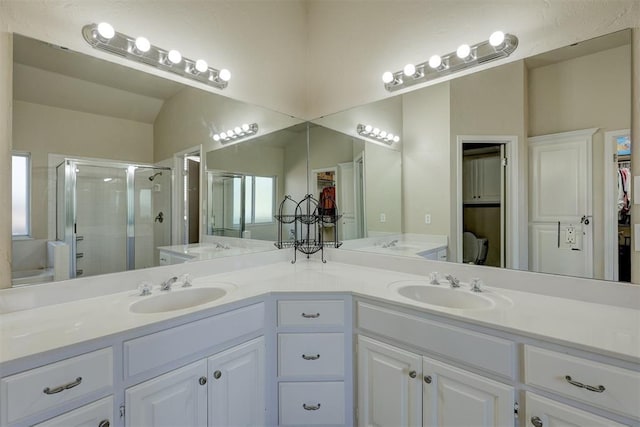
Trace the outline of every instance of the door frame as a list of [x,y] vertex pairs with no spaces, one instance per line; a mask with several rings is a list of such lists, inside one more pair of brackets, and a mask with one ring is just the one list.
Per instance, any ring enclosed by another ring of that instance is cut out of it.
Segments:
[[504,218],[504,229],[506,236],[503,237],[505,256],[505,268],[516,269],[520,267],[520,237],[519,228],[522,216],[526,210],[518,205],[518,190],[520,186],[520,178],[518,172],[519,155],[518,150],[518,137],[514,135],[457,135],[456,140],[456,174],[455,178],[456,198],[455,210],[456,216],[455,232],[456,245],[455,262],[463,262],[463,197],[462,193],[463,165],[463,144],[486,143],[504,144],[505,157],[507,162],[504,178],[504,184],[505,190],[502,195],[502,205],[505,213]]
[[174,191],[173,198],[173,216],[174,220],[172,230],[172,241],[175,244],[184,244],[185,238],[185,221],[183,217],[183,212],[185,212],[184,191],[184,185],[178,185],[183,183],[185,171],[184,166],[185,157],[200,155],[200,180],[199,203],[200,208],[198,218],[199,240],[203,242],[203,237],[205,233],[205,227],[203,227],[203,207],[207,206],[205,197],[207,185],[205,170],[205,161],[203,148],[202,144],[174,153],[173,158],[173,187]]
[[604,133],[604,156],[603,160],[604,188],[603,206],[604,212],[604,279],[607,280],[619,281],[619,276],[618,267],[619,263],[618,256],[618,228],[617,211],[616,207],[617,203],[615,190],[617,186],[615,177],[614,176],[617,170],[617,147],[615,142],[615,138],[621,136],[630,135],[630,129],[621,129],[623,130],[609,131]]

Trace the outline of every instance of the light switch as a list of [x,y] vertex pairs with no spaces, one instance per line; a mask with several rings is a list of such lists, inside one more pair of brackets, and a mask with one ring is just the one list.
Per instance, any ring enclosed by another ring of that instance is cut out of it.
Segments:
[[381,223],[385,223],[386,221],[386,214],[384,213],[380,213],[380,221]]

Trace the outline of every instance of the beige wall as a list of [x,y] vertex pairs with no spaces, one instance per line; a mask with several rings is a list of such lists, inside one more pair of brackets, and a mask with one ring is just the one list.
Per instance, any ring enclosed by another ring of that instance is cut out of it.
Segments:
[[[450,206],[451,194],[449,190],[450,184],[450,83],[446,82],[406,94],[402,98],[403,105],[402,170],[403,232],[410,233],[449,235],[450,230],[451,217]],[[425,224],[424,214],[431,214],[431,224]]]
[[605,132],[630,128],[631,106],[630,45],[616,48],[538,68],[530,69],[528,75],[529,101],[529,136],[535,136],[591,128],[599,128],[593,137],[592,163],[593,201],[594,278],[604,278],[604,211],[603,202],[604,194],[603,157]]
[[[12,48],[12,37],[7,31],[5,20],[0,15],[0,206],[6,207],[11,206],[11,160],[12,130],[12,106],[13,102],[12,85],[12,65],[13,61]],[[11,218],[10,209],[5,208],[0,215],[0,288],[11,287]]]
[[[450,159],[451,171],[451,193],[456,194],[456,179],[457,146],[457,137],[462,135],[517,136],[519,159],[509,159],[519,172],[526,170],[525,107],[525,70],[523,61],[519,61],[456,79],[451,81],[451,124],[451,155]],[[506,219],[506,229],[508,230],[513,222],[518,220],[520,254],[526,251],[527,244],[526,233],[526,210],[517,218],[508,211]],[[526,191],[526,174],[520,175],[517,207],[527,206]],[[508,266],[522,265],[522,259],[512,259],[515,252],[507,235],[507,254],[506,261]],[[457,223],[453,218],[450,231],[450,249],[454,255],[457,249]],[[451,199],[451,212],[456,213],[456,199]],[[511,192],[507,187],[507,195]]]
[[[640,27],[635,27],[632,33],[632,123],[631,127],[632,147],[638,147],[640,144]],[[634,251],[635,243],[635,239],[640,236],[633,236],[631,248],[631,266],[632,264],[631,279],[632,283],[640,283],[640,252]],[[631,223],[634,228],[636,224],[640,224],[640,205],[636,202],[632,205],[631,212],[632,216]],[[640,152],[637,148],[632,150],[632,169],[640,165]],[[637,171],[634,175],[640,175]]]
[[15,100],[13,114],[13,150],[30,152],[32,157],[32,183],[31,211],[32,237],[38,239],[48,239],[47,223],[48,173],[48,154],[56,154],[147,163],[152,162],[153,144],[153,130],[151,125],[147,124],[24,102]]
[[[366,143],[364,153],[365,193],[366,225],[367,236],[371,237],[377,233],[398,233],[402,231],[402,154],[398,151],[373,143]],[[385,221],[381,222],[381,214],[385,215]]]

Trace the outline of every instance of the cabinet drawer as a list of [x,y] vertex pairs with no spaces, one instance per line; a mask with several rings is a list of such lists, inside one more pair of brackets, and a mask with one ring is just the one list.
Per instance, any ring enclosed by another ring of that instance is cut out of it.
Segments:
[[160,367],[183,358],[247,334],[263,330],[264,324],[264,303],[259,303],[166,330],[124,342],[125,372],[128,377],[134,376]]
[[344,376],[344,333],[288,333],[278,335],[278,372],[280,376],[310,375],[339,376]]
[[359,302],[357,309],[357,326],[361,329],[416,346],[428,352],[435,353],[453,360],[510,378],[515,378],[515,360],[514,353],[515,343],[507,340],[399,312]]
[[525,418],[527,427],[535,425],[532,423],[539,419],[543,426],[578,426],[601,427],[624,427],[624,425],[615,422],[573,407],[527,392],[526,395],[526,413]]
[[111,347],[64,360],[4,378],[0,381],[2,425],[8,424],[20,419],[71,401],[87,394],[111,387],[113,383],[113,353]]
[[93,403],[86,405],[74,410],[36,425],[32,427],[59,427],[82,426],[100,426],[113,425],[112,416],[113,418],[113,397],[110,396]]
[[344,326],[344,301],[338,300],[286,300],[284,301],[278,301],[278,326]]
[[344,382],[296,382],[281,382],[279,386],[279,425],[344,425],[345,419],[344,396]]
[[[535,386],[567,396],[601,408],[640,419],[640,406],[637,401],[640,394],[640,373],[572,356],[527,345],[525,349],[525,379],[527,384]],[[576,382],[572,385],[569,381]]]

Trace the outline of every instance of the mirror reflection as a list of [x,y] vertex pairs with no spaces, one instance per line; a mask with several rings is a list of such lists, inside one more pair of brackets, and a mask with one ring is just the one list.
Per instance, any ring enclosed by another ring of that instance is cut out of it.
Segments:
[[[122,271],[196,259],[273,249],[273,245],[232,244],[210,239],[206,232],[206,214],[200,206],[206,206],[206,181],[204,153],[215,149],[221,145],[212,139],[213,134],[247,123],[258,123],[261,136],[302,122],[295,118],[263,108],[244,103],[16,34],[14,38],[13,171],[14,184],[12,266],[13,286]],[[264,212],[254,210],[254,220],[259,222]],[[265,183],[258,178],[254,188],[262,188]]]
[[[331,115],[313,121],[354,139],[358,123],[380,122],[379,128],[398,129],[397,116],[401,124],[402,198],[398,205],[402,215],[401,230],[371,242],[372,234],[364,233],[368,240],[348,242],[343,249],[372,250],[371,246],[387,253],[401,254],[393,247],[410,247],[409,256],[419,256],[428,249],[419,239],[444,240],[446,260],[610,280],[630,280],[628,209],[630,203],[629,138],[631,99],[630,31],[627,30],[465,76],[382,101]],[[369,204],[365,198],[366,217],[376,221],[381,212]],[[310,163],[320,154],[311,142]],[[383,198],[394,197],[394,192],[377,192]]]

